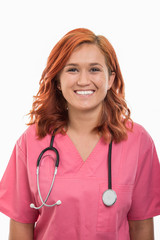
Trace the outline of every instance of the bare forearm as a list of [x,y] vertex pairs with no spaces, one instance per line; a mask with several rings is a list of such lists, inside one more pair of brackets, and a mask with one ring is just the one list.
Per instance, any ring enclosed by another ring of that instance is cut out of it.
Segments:
[[129,221],[130,237],[131,240],[154,240],[154,234],[153,219],[146,219],[148,220],[136,221]]
[[17,222],[11,219],[10,221],[10,225],[9,240],[33,240],[34,234],[34,224],[25,224]]

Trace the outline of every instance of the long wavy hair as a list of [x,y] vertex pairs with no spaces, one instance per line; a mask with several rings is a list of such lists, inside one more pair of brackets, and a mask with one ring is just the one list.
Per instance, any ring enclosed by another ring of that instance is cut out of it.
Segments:
[[117,143],[123,140],[127,139],[127,131],[132,129],[133,123],[130,117],[130,110],[127,106],[125,99],[124,83],[120,68],[115,51],[109,41],[104,36],[96,35],[90,30],[83,28],[78,28],[67,33],[53,48],[48,58],[46,66],[41,76],[39,90],[33,101],[32,108],[29,114],[30,118],[28,125],[36,124],[37,136],[42,139],[47,134],[53,134],[55,131],[64,134],[66,133],[69,119],[68,118],[68,113],[66,107],[66,101],[58,88],[59,80],[59,74],[66,64],[72,53],[78,46],[84,43],[95,44],[101,51],[104,55],[110,75],[113,71],[115,74],[115,79],[113,85],[108,91],[103,104],[103,108],[100,121],[94,130],[102,134],[102,135],[107,143],[112,139]]

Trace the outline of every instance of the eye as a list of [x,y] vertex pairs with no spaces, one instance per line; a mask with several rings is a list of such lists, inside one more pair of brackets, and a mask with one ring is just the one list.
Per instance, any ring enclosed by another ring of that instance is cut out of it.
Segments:
[[100,70],[101,69],[97,68],[94,67],[90,69],[91,72],[95,72],[100,71]]
[[79,70],[76,68],[70,68],[66,71],[69,72],[77,72]]

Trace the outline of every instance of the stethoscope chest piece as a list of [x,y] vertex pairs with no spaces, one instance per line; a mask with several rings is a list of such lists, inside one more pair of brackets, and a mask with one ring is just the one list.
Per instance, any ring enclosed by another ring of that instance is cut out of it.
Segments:
[[117,200],[117,196],[115,191],[111,189],[107,189],[103,194],[102,199],[104,204],[109,207],[113,205],[116,201]]

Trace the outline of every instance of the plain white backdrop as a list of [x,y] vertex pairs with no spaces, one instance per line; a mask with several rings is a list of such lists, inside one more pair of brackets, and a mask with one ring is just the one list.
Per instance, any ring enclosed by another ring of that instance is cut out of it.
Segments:
[[[0,180],[9,160],[12,150],[16,141],[26,128],[27,117],[25,116],[31,108],[33,97],[38,91],[40,77],[45,66],[50,51],[59,39],[70,30],[81,27],[88,28],[98,34],[105,35],[112,44],[117,54],[126,88],[126,99],[132,113],[131,116],[133,120],[143,125],[153,138],[160,158],[160,79],[159,75],[160,65],[160,32],[159,28],[160,18],[160,9],[158,0],[137,0],[133,1],[125,0],[101,0],[97,1],[91,0],[81,0],[53,1],[30,0],[26,1],[20,0],[6,0],[0,2],[0,89]],[[8,238],[8,228],[9,218],[0,213],[0,239],[4,240]],[[155,240],[160,239],[160,217],[155,217]]]

